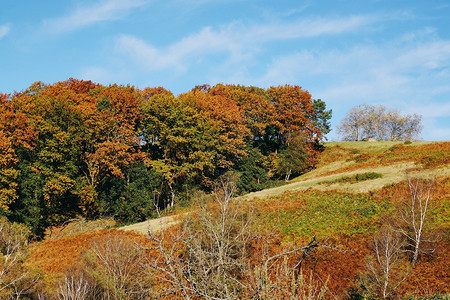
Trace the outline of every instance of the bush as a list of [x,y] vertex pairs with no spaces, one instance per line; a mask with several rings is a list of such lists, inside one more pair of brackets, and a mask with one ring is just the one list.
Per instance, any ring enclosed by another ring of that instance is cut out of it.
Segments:
[[329,185],[339,183],[348,183],[353,184],[364,181],[371,180],[379,178],[381,178],[384,176],[380,173],[372,172],[367,172],[365,173],[359,173],[355,175],[351,176],[344,176],[334,180],[326,181],[322,181],[321,184],[325,184]]

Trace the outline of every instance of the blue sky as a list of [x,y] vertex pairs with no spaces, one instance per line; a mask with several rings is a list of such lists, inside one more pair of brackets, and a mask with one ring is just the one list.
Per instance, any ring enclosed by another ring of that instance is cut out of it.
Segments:
[[[187,91],[200,84],[230,83],[266,87],[287,84],[299,85],[310,92],[313,98],[324,100],[333,111],[333,130],[351,107],[360,104],[382,104],[391,109],[397,109],[404,113],[422,114],[424,127],[421,138],[425,140],[450,140],[450,0],[356,0],[352,1],[252,0],[41,0],[2,0],[0,11],[0,92],[7,93],[23,90],[36,81],[52,83],[70,78],[87,79],[104,84],[114,83],[134,85],[141,88],[149,86],[162,86],[177,94]],[[328,136],[329,140],[337,140],[334,129]]]

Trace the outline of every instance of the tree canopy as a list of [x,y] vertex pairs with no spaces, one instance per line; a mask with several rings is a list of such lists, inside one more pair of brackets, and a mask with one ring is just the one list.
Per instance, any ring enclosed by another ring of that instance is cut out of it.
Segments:
[[264,188],[271,180],[299,174],[314,165],[318,150],[318,143],[329,129],[327,121],[331,115],[321,100],[312,101],[310,93],[298,86],[285,85],[266,89],[236,85],[198,86],[188,92],[175,96],[169,91],[161,87],[139,89],[132,86],[113,85],[105,86],[84,80],[70,79],[52,84],[37,82],[24,90],[10,95],[0,94],[0,202],[2,213],[14,221],[28,223],[36,234],[47,226],[58,223],[77,215],[92,217],[100,215],[112,215],[125,221],[139,221],[150,215],[156,205],[162,207],[173,204],[188,189],[211,190],[213,181],[230,170],[241,175],[240,192]]

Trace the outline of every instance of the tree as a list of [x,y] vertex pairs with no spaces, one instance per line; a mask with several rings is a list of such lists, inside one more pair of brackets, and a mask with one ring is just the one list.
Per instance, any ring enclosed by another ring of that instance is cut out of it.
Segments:
[[256,146],[264,152],[271,147],[263,146],[265,136],[266,138],[267,129],[278,124],[275,119],[275,107],[270,101],[269,97],[265,89],[250,86],[249,87],[238,85],[226,85],[218,84],[210,89],[209,92],[214,95],[224,95],[234,101],[244,112],[245,123],[251,134],[250,138],[253,143],[252,146]]
[[2,131],[0,131],[0,207],[4,209],[8,209],[10,204],[18,197],[17,192],[18,184],[16,180],[19,172],[16,167],[18,161],[13,148],[10,140],[6,134]]
[[409,115],[402,116],[399,112],[394,110],[395,111],[389,111],[386,115],[386,121],[387,135],[390,140],[410,140],[414,139],[418,137],[422,129],[421,120],[421,116],[417,114]]
[[404,226],[400,227],[399,230],[407,239],[407,249],[411,254],[411,263],[416,263],[420,253],[431,253],[435,250],[423,248],[424,235],[429,216],[428,215],[430,202],[433,200],[432,195],[435,179],[426,179],[418,177],[414,178],[408,176],[407,179],[408,191],[409,189],[408,198],[404,201],[400,216]]
[[421,116],[415,114],[402,116],[397,110],[387,110],[383,105],[372,105],[364,104],[353,107],[346,115],[337,128],[338,133],[343,140],[352,141],[356,141],[363,140],[367,138],[373,138],[379,140],[411,140],[417,138],[422,128],[421,121]]
[[132,238],[123,234],[115,234],[111,233],[93,242],[91,250],[94,255],[94,261],[89,262],[89,256],[87,259],[91,269],[91,274],[102,289],[103,299],[147,299],[149,290],[149,281],[144,275],[143,262],[145,258],[144,247]]
[[198,199],[199,212],[185,224],[180,235],[168,237],[163,229],[159,235],[149,231],[149,237],[153,242],[156,253],[148,258],[146,265],[150,274],[158,280],[167,284],[160,293],[161,296],[182,294],[185,299],[197,298],[208,299],[237,299],[242,289],[242,280],[246,266],[245,259],[247,255],[247,247],[250,240],[249,221],[238,203],[232,201],[232,197],[235,190],[235,175],[228,173],[219,178],[214,188],[214,208],[203,199]]
[[8,210],[11,203],[18,198],[18,177],[20,173],[18,166],[19,158],[17,155],[18,148],[32,149],[35,141],[36,135],[33,128],[24,115],[15,111],[9,99],[9,95],[0,93],[0,208]]
[[3,299],[18,299],[22,296],[31,293],[37,281],[38,277],[23,265],[27,252],[28,241],[31,235],[30,231],[25,225],[16,223],[11,223],[6,220],[6,218],[0,218],[0,297]]
[[332,110],[326,110],[326,103],[320,99],[314,99],[312,104],[314,109],[315,113],[311,118],[313,123],[321,132],[324,135],[330,132],[331,130],[331,125],[329,121],[331,119],[332,115]]
[[171,94],[164,93],[155,95],[142,104],[143,117],[142,124],[142,135],[145,143],[144,148],[152,159],[149,163],[160,173],[164,176],[172,194],[169,205],[173,205],[176,191],[187,182],[192,181],[199,183],[204,187],[210,188],[212,180],[233,167],[235,162],[246,155],[245,146],[245,138],[249,133],[245,126],[242,110],[230,99],[222,95],[214,95],[206,93],[201,90],[195,90],[175,97]]
[[[19,195],[13,205],[15,209],[14,218],[22,221],[31,220],[35,232],[42,231],[43,227],[61,222],[80,212],[91,217],[99,213],[98,201],[101,179],[109,177],[125,178],[124,172],[134,164],[142,161],[144,157],[139,150],[140,146],[137,125],[140,119],[140,96],[133,87],[113,85],[106,87],[88,81],[69,79],[69,80],[49,85],[37,82],[24,91],[14,94],[11,98],[11,106],[16,114],[24,115],[27,122],[37,135],[31,147],[16,147],[19,163]],[[21,131],[16,131],[15,140],[19,140]],[[34,220],[41,217],[43,221]],[[39,210],[33,213],[30,209]],[[1,118],[7,114],[0,114]]]
[[369,291],[369,294],[381,297],[384,299],[391,298],[399,286],[406,279],[406,272],[402,270],[400,257],[404,244],[404,240],[400,234],[395,229],[390,226],[383,226],[374,238],[372,247],[374,255],[368,259],[366,264],[367,272],[362,278],[364,287]]
[[[65,270],[57,283],[57,292],[58,299],[87,299],[91,300],[100,299],[109,299],[113,300],[126,299],[154,299],[154,297],[150,297],[152,283],[145,274],[143,262],[146,256],[144,244],[146,239],[141,236],[120,231],[110,231],[102,234],[93,241],[88,249],[85,249],[82,257],[76,264]],[[52,299],[51,295],[47,295]]]
[[285,181],[289,181],[290,176],[293,174],[297,175],[304,171],[308,166],[308,160],[309,152],[305,140],[300,136],[294,136],[289,138],[286,149],[282,150],[278,156],[279,160],[278,161],[277,171],[284,176]]
[[217,179],[214,190],[213,203],[208,203],[206,198],[197,197],[199,209],[188,218],[177,232],[164,230],[162,224],[159,234],[149,231],[149,237],[153,243],[152,252],[145,264],[149,273],[160,286],[160,290],[156,291],[161,298],[181,296],[186,299],[323,299],[327,284],[316,284],[311,275],[309,283],[305,283],[301,268],[302,262],[320,245],[314,237],[309,244],[276,251],[269,248],[276,238],[274,234],[258,234],[253,231],[251,214],[242,208],[243,203],[232,198],[235,188],[236,174],[227,173]]
[[362,116],[366,113],[362,106],[356,106],[351,109],[346,115],[345,117],[338,126],[337,129],[338,134],[342,137],[343,140],[350,141],[358,141],[363,139],[364,130],[363,127],[364,120]]
[[313,123],[311,116],[315,116],[315,111],[312,103],[311,96],[308,91],[304,90],[299,86],[294,86],[286,85],[284,86],[272,87],[267,90],[267,93],[271,102],[275,108],[275,119],[279,125],[278,140],[283,144],[292,136],[301,134],[309,142],[321,140],[322,136],[320,131]]
[[267,161],[258,148],[249,147],[247,151],[248,155],[239,160],[236,164],[235,170],[240,174],[239,179],[237,186],[240,194],[247,192],[254,192],[262,189],[266,187],[269,181],[268,170],[268,166]]

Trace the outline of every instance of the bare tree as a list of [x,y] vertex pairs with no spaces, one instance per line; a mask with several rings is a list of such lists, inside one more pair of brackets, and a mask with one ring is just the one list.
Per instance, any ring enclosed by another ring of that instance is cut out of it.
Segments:
[[82,300],[95,299],[95,290],[96,288],[95,283],[92,282],[92,279],[83,272],[79,270],[68,270],[65,275],[63,279],[58,283],[57,294],[57,298],[61,300]]
[[388,139],[393,140],[411,140],[417,137],[422,129],[421,121],[422,117],[419,114],[407,115],[402,116],[398,110],[394,110],[387,112],[385,116],[386,122],[386,132]]
[[367,262],[367,272],[362,278],[363,283],[370,293],[381,297],[384,299],[390,298],[401,284],[406,278],[406,273],[400,271],[400,257],[404,244],[404,240],[401,234],[396,231],[390,226],[383,226],[373,240],[373,250],[374,254]]
[[106,299],[146,299],[148,296],[150,284],[142,267],[142,263],[145,258],[142,245],[137,244],[132,238],[121,234],[109,234],[95,241],[91,247],[95,260],[92,262],[86,255],[87,267],[90,268],[94,278],[103,290],[103,297]]
[[[154,242],[157,255],[149,258],[146,265],[150,273],[162,282],[168,285],[162,294],[181,294],[184,298],[199,297],[206,299],[236,299],[243,287],[240,281],[245,268],[246,246],[249,240],[248,220],[242,212],[238,202],[232,202],[232,196],[235,190],[235,184],[234,175],[229,173],[219,178],[217,183],[214,187],[214,207],[202,199],[198,200],[199,212],[195,214],[185,223],[180,236],[171,236],[172,243],[168,246],[165,233],[163,229],[159,235],[149,232],[149,236]],[[180,256],[176,256],[177,253],[184,253]]]
[[345,117],[338,126],[337,129],[338,134],[345,140],[350,141],[358,141],[364,139],[364,117],[365,111],[364,107],[361,105],[352,108],[346,115]]
[[401,115],[399,111],[395,110],[387,110],[385,106],[379,105],[372,105],[364,104],[353,107],[346,115],[337,128],[338,133],[343,140],[352,141],[358,141],[367,138],[374,138],[378,140],[411,140],[418,137],[422,129],[421,120],[421,116],[417,114],[408,115]]
[[4,218],[0,219],[0,220],[0,297],[3,299],[18,299],[22,296],[32,292],[39,277],[22,265],[27,253],[28,240],[31,234],[30,230],[25,225],[16,223],[10,223]]
[[324,246],[319,244],[315,237],[306,245],[302,245],[270,254],[271,240],[277,238],[277,234],[270,233],[256,237],[261,245],[257,256],[260,257],[259,263],[253,266],[248,269],[246,282],[247,288],[248,298],[255,299],[323,299],[327,290],[327,281],[323,282],[316,280],[311,272],[309,276],[309,281],[304,275],[302,269],[302,263],[319,247]]
[[[294,295],[292,299],[317,299],[323,296],[326,285],[315,282],[306,283],[300,271],[302,262],[318,245],[314,238],[309,245],[303,245],[275,253],[271,253],[268,236],[256,235],[252,229],[251,213],[243,210],[242,203],[231,198],[235,187],[235,177],[231,174],[227,174],[219,179],[214,189],[213,203],[206,201],[205,196],[197,198],[198,210],[190,216],[176,234],[169,234],[162,224],[160,233],[149,232],[149,236],[155,245],[151,248],[152,253],[144,264],[153,278],[161,283],[157,293],[162,297],[181,296],[186,299],[196,298],[207,299],[237,299],[241,298],[262,299],[282,299]],[[252,263],[250,257],[260,257],[260,264]],[[264,245],[255,251],[254,243]],[[302,298],[301,294],[309,295],[309,298]],[[283,259],[289,257],[289,264]]]
[[432,201],[432,193],[435,182],[435,179],[426,179],[419,177],[413,178],[407,175],[407,183],[409,191],[409,199],[405,199],[404,206],[401,211],[401,218],[405,226],[403,226],[398,229],[407,239],[407,251],[411,252],[411,263],[416,263],[420,253],[432,253],[435,249],[427,249],[423,247],[424,237],[424,231],[426,227],[430,201]]

